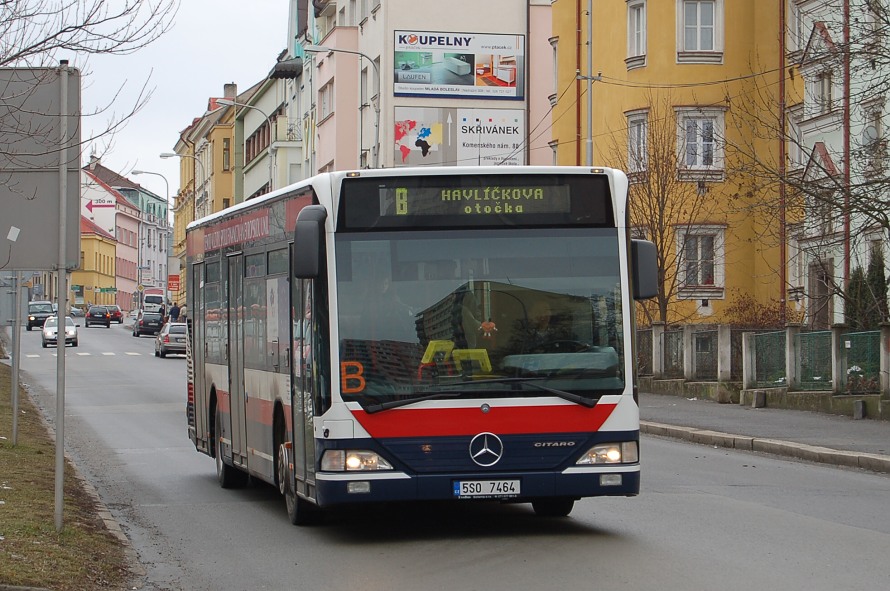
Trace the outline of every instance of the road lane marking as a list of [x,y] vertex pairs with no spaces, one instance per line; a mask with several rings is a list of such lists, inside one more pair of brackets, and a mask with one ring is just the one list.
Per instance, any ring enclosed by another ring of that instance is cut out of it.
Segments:
[[102,355],[105,356],[114,356],[117,354],[113,352],[103,352]]
[[141,356],[141,353],[135,352],[125,352],[126,355],[135,356]]

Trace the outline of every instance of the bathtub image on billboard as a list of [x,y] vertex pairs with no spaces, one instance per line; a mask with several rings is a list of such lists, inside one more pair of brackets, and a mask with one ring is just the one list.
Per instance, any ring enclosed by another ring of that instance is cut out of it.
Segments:
[[449,166],[520,165],[525,163],[525,112],[520,109],[466,109],[423,107],[396,107],[394,127],[394,166]]
[[463,98],[489,98],[513,100],[524,99],[524,36],[515,35],[405,31],[395,31],[394,70],[394,96],[458,97]]

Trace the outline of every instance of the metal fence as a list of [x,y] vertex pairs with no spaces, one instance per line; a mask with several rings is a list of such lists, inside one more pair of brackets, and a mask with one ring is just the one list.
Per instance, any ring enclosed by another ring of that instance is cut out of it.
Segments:
[[851,394],[868,393],[876,393],[880,391],[880,331],[870,331],[869,332],[851,333],[845,334],[842,340],[842,352],[845,357],[846,377],[846,392]]
[[799,386],[801,390],[812,391],[820,391],[831,390],[833,386],[832,361],[832,331],[815,331],[797,334],[797,349],[799,353]]
[[755,383],[757,387],[780,387],[787,384],[785,363],[786,357],[786,331],[777,331],[773,332],[754,334],[755,350]]
[[637,331],[637,352],[638,374],[644,376],[649,376],[653,375],[653,333],[651,329],[643,329]]
[[729,381],[742,382],[744,388],[787,388],[798,391],[829,391],[838,394],[890,394],[890,323],[876,331],[847,333],[841,324],[829,330],[807,332],[791,324],[783,330],[763,331],[733,328],[723,325],[687,325],[682,328],[659,325],[637,331],[637,359],[639,375],[663,379],[686,379],[691,381],[714,382]]
[[718,377],[718,331],[715,329],[707,329],[703,330],[698,330],[693,333],[694,347],[694,379],[698,381],[717,381]]
[[663,335],[664,343],[663,352],[664,356],[663,361],[664,377],[669,378],[684,378],[684,355],[683,336],[684,334],[682,330],[673,330],[671,331],[665,331]]

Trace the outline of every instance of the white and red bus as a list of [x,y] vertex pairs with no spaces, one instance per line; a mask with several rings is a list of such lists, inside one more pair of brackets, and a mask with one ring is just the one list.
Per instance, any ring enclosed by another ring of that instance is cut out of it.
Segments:
[[242,486],[249,475],[277,486],[285,498],[289,519],[297,525],[315,518],[323,508],[347,504],[417,500],[490,500],[531,503],[538,515],[566,516],[579,498],[604,495],[633,496],[639,493],[639,428],[634,349],[634,300],[655,295],[655,261],[653,244],[629,238],[626,175],[612,169],[572,167],[451,167],[326,173],[193,222],[187,229],[189,335],[188,430],[197,449],[215,458],[219,483],[224,487]]

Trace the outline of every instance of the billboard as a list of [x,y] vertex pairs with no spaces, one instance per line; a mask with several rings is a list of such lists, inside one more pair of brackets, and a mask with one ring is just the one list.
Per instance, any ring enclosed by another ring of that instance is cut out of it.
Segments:
[[[59,68],[0,68],[0,146],[0,269],[53,270],[59,265],[60,225],[64,218],[66,229],[66,268],[75,269],[80,263],[80,155],[81,149],[80,102],[81,78],[79,70],[69,69],[66,62]],[[59,198],[64,183],[65,195]]]
[[394,136],[395,141],[394,166],[525,165],[526,146],[525,121],[525,111],[520,109],[473,108],[395,107]]
[[524,99],[525,76],[525,37],[520,35],[402,31],[396,30],[393,59],[395,96],[411,96],[518,100]]

